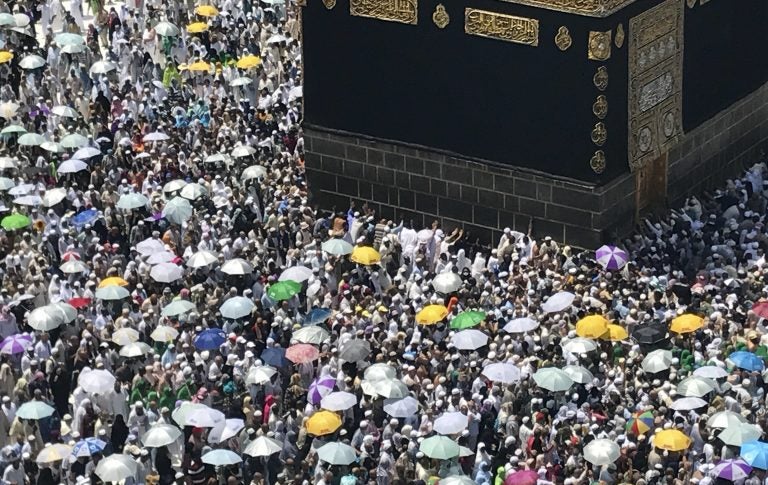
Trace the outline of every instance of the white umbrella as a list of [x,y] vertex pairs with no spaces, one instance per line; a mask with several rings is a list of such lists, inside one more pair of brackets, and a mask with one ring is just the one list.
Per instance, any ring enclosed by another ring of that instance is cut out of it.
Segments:
[[165,184],[163,188],[163,192],[168,193],[176,192],[180,190],[187,185],[186,181],[178,179],[169,182]]
[[95,295],[97,299],[107,300],[110,301],[121,300],[130,297],[130,292],[126,289],[120,286],[113,285],[106,287],[97,289]]
[[221,266],[221,271],[226,274],[234,276],[235,275],[247,275],[253,273],[253,267],[246,261],[240,258],[235,258],[228,261]]
[[101,151],[94,147],[87,146],[77,150],[72,156],[72,158],[79,159],[83,160],[95,157],[101,155]]
[[95,469],[95,474],[105,482],[119,482],[135,475],[137,471],[138,463],[132,458],[124,454],[113,454],[105,458],[101,459]]
[[14,204],[26,206],[38,206],[42,204],[42,198],[37,195],[23,195],[25,196],[18,197],[13,200]]
[[512,364],[508,363],[493,363],[483,368],[482,375],[494,382],[498,382],[504,384],[509,384],[519,382],[521,378],[521,373],[519,368]]
[[348,392],[340,391],[336,391],[324,396],[321,400],[321,408],[332,411],[343,411],[351,408],[357,404],[357,398],[355,395]]
[[582,366],[576,365],[568,365],[563,368],[563,371],[575,382],[583,384],[591,383],[594,378],[593,374],[587,369]]
[[368,341],[360,339],[351,339],[344,342],[339,349],[338,357],[342,360],[349,362],[359,362],[365,360],[371,352],[371,347]]
[[7,119],[12,119],[16,115],[18,110],[20,106],[16,103],[10,102],[7,102],[0,104],[0,117]]
[[722,411],[714,414],[707,420],[707,426],[711,428],[727,428],[747,423],[747,421],[741,414],[730,411]]
[[298,98],[302,98],[303,96],[303,86],[294,86],[289,92],[289,100],[294,100]]
[[343,443],[331,442],[319,447],[316,451],[320,460],[333,465],[348,465],[354,462],[357,458],[355,449],[348,445]]
[[165,21],[161,21],[154,27],[157,34],[167,37],[171,37],[178,36],[180,32],[179,28],[175,25],[169,22]]
[[37,308],[30,312],[27,318],[27,324],[35,330],[44,331],[49,331],[57,328],[65,322],[64,316],[61,311],[50,305]]
[[144,136],[143,139],[144,142],[151,142],[166,141],[170,139],[170,138],[167,134],[160,132],[153,132]]
[[709,393],[717,390],[718,386],[714,381],[703,377],[692,376],[685,379],[678,384],[677,389],[677,393],[680,395],[690,397],[703,397]]
[[245,454],[254,457],[265,457],[282,451],[283,447],[282,443],[272,438],[265,436],[259,436],[248,445],[243,452]]
[[22,134],[27,133],[27,130],[22,126],[14,124],[11,124],[0,130],[0,135],[5,135]]
[[181,225],[189,219],[192,215],[193,209],[188,200],[182,197],[175,197],[168,202],[167,202],[162,212],[163,217],[167,219],[169,222]]
[[238,77],[230,82],[230,86],[235,86],[233,87],[249,85],[253,83],[253,80],[249,78],[245,77]]
[[253,165],[246,168],[243,172],[241,176],[242,181],[261,178],[265,176],[267,172],[265,167],[258,165]]
[[176,258],[175,254],[168,251],[158,252],[150,255],[146,262],[152,265],[156,265],[162,263],[170,263]]
[[150,276],[156,281],[162,283],[171,283],[180,279],[183,277],[183,268],[172,263],[161,263],[151,267]]
[[12,179],[5,177],[0,177],[0,191],[6,191],[15,187],[15,183]]
[[12,188],[7,193],[14,196],[23,195],[27,194],[35,189],[35,185],[26,183],[22,183]]
[[36,462],[42,464],[53,463],[58,461],[62,461],[67,458],[69,458],[72,453],[72,447],[63,444],[57,443],[55,444],[46,444],[36,457]]
[[126,345],[121,348],[119,352],[120,356],[132,358],[133,357],[137,357],[152,353],[152,348],[147,344],[143,342],[134,342]]
[[538,386],[553,392],[566,391],[573,385],[574,381],[569,375],[562,370],[552,367],[538,369],[532,377]]
[[291,339],[297,342],[316,345],[320,345],[330,339],[330,335],[328,331],[319,326],[312,325],[300,328],[293,333]]
[[23,69],[29,69],[27,70],[36,69],[42,67],[46,64],[46,61],[41,57],[37,55],[28,55],[19,62],[19,66]]
[[755,425],[744,423],[724,429],[717,437],[727,445],[734,446],[740,446],[744,443],[751,441],[757,440],[761,437],[762,433],[761,429]]
[[25,146],[39,146],[47,141],[45,139],[42,135],[35,133],[25,133],[20,136],[17,140],[17,144]]
[[452,293],[458,290],[462,286],[463,282],[461,278],[457,273],[449,272],[443,272],[434,277],[432,285],[435,291],[445,294]]
[[267,41],[268,44],[275,44],[284,42],[288,41],[286,37],[280,34],[275,34],[271,36],[270,36]]
[[583,451],[585,460],[595,465],[599,466],[608,465],[616,461],[620,456],[620,447],[613,441],[609,439],[594,439],[585,446]]
[[[256,151],[253,147],[241,145],[234,148],[231,154],[232,157],[239,158],[250,156],[256,153]],[[243,176],[243,180],[247,179]]]
[[146,207],[149,201],[147,197],[142,194],[136,193],[129,193],[121,196],[116,205],[120,209],[127,210],[138,209],[136,208]]
[[220,411],[211,408],[207,406],[193,410],[186,415],[185,425],[190,426],[212,428],[225,421],[225,415]]
[[309,279],[313,274],[313,270],[305,266],[293,266],[286,269],[281,273],[279,277],[279,281],[284,281],[289,280],[301,283]]
[[116,70],[117,66],[115,63],[108,61],[101,60],[96,62],[91,65],[89,72],[92,74],[105,74],[114,70]]
[[657,373],[669,369],[673,359],[672,352],[667,350],[660,349],[651,352],[643,359],[641,366],[644,371],[650,373]]
[[573,302],[575,298],[574,294],[569,292],[561,291],[550,297],[547,300],[542,306],[542,310],[546,313],[553,313],[562,311],[570,306]]
[[62,117],[77,118],[79,117],[79,113],[75,109],[68,106],[62,105],[52,107],[51,111],[54,115]]
[[209,407],[203,404],[199,403],[193,403],[189,401],[183,401],[177,408],[172,411],[172,418],[174,422],[181,426],[186,426],[187,419],[190,414],[196,411],[204,409],[210,409]]
[[260,385],[270,381],[273,376],[277,374],[277,370],[273,367],[265,365],[257,366],[250,369],[246,377],[246,384],[253,385]]
[[46,207],[51,207],[58,204],[66,198],[67,192],[65,188],[54,188],[46,191],[42,196],[42,204]]
[[79,260],[70,260],[60,265],[60,269],[63,273],[70,274],[75,274],[79,273],[88,272],[89,268],[86,264]]
[[88,165],[84,162],[80,160],[73,159],[69,159],[61,163],[57,169],[57,173],[61,174],[76,173],[88,169]]
[[387,398],[402,398],[408,395],[409,392],[407,386],[402,381],[393,379],[385,379],[383,380],[371,381],[365,380],[361,381],[361,387],[366,394],[374,396],[378,395]]
[[707,405],[707,401],[697,397],[683,397],[673,402],[669,407],[672,409],[679,411],[688,411],[701,408]]
[[150,335],[153,341],[160,342],[173,342],[178,337],[179,333],[175,328],[169,326],[161,325],[154,329]]
[[200,198],[208,196],[208,191],[201,185],[197,183],[190,183],[183,187],[179,193],[180,196],[186,199],[191,200],[196,200]]
[[503,330],[509,333],[523,333],[534,330],[539,327],[540,323],[528,317],[523,317],[521,318],[517,318],[510,321],[503,327]]
[[154,424],[141,436],[141,440],[145,447],[151,448],[155,448],[169,445],[177,441],[183,434],[179,428],[170,424]]
[[211,429],[208,435],[208,442],[215,444],[224,442],[231,438],[236,436],[245,426],[243,419],[231,418],[233,419],[227,419],[222,423],[219,424]]
[[250,315],[255,305],[251,299],[240,296],[236,296],[226,300],[220,307],[219,311],[224,318],[235,320]]
[[385,400],[383,408],[386,413],[391,416],[397,418],[407,418],[413,416],[418,412],[420,402],[411,396],[406,396],[408,397],[397,399],[389,399]]
[[231,160],[230,156],[226,154],[219,153],[217,154],[210,155],[204,160],[206,164],[207,163],[216,163],[220,162],[225,163],[229,163]]
[[136,250],[142,255],[148,256],[156,252],[161,252],[166,251],[165,244],[161,240],[152,238],[148,238],[140,242],[136,246]]
[[205,250],[201,250],[194,253],[188,258],[187,262],[187,266],[194,269],[208,266],[217,262],[219,258],[213,252]]
[[215,449],[217,450],[210,451],[201,457],[201,461],[204,463],[216,466],[225,466],[234,465],[242,462],[242,458],[233,451],[224,449]]
[[702,377],[711,379],[715,379],[727,377],[729,374],[726,370],[718,366],[710,365],[712,366],[704,366],[696,369],[693,373],[694,376]]
[[397,373],[396,369],[389,365],[385,363],[376,363],[366,368],[364,372],[364,379],[368,381],[374,381],[379,380],[392,379],[396,378]]
[[128,327],[124,327],[116,330],[112,333],[111,341],[119,345],[124,346],[138,341],[140,337],[139,332],[132,328]]
[[456,333],[451,337],[451,341],[456,348],[462,350],[475,350],[486,345],[489,337],[481,331],[474,329],[466,329]]
[[87,145],[89,141],[86,137],[77,133],[73,133],[65,136],[60,141],[61,146],[68,148],[79,148]]
[[16,27],[22,28],[27,27],[30,23],[31,21],[29,16],[25,14],[21,13],[12,14],[16,21]]
[[453,435],[462,432],[468,425],[468,416],[460,412],[447,412],[435,419],[433,426],[434,431],[440,434],[447,435]]
[[94,369],[96,370],[82,371],[78,377],[78,385],[85,391],[90,394],[97,394],[104,395],[113,391],[116,378],[108,371],[101,369]]
[[9,157],[0,157],[0,170],[4,170],[13,169],[17,168],[17,164],[18,162],[16,160]]

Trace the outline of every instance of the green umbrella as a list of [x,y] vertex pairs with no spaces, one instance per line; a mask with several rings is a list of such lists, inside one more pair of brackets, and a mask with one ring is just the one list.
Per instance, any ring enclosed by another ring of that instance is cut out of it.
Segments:
[[301,291],[301,285],[295,281],[289,280],[283,280],[285,281],[280,281],[271,285],[267,291],[268,296],[273,300],[277,301],[288,300]]
[[460,330],[470,328],[476,326],[486,318],[486,313],[479,311],[464,311],[451,320],[450,324],[450,328]]
[[349,243],[341,239],[334,238],[326,241],[322,244],[322,250],[331,254],[338,255],[336,256],[351,254],[353,250],[353,246]]
[[564,391],[568,390],[572,386],[574,382],[568,374],[558,368],[551,367],[547,368],[541,368],[532,376],[538,386],[553,392]]
[[161,312],[161,316],[176,316],[192,311],[196,309],[196,305],[189,301],[181,299],[183,300],[176,300],[169,304],[164,307]]
[[4,229],[8,230],[12,230],[21,229],[29,226],[31,223],[30,219],[26,216],[21,214],[13,214],[4,218],[0,224]]
[[425,455],[431,458],[443,460],[448,460],[459,456],[460,452],[459,445],[449,438],[445,436],[434,436],[424,440],[419,447],[419,451],[423,452]]
[[19,125],[12,124],[7,126],[0,131],[0,134],[6,135],[7,134],[23,133],[27,133],[27,130],[23,127]]
[[108,286],[106,287],[97,289],[95,295],[96,299],[109,300],[111,301],[124,299],[130,297],[130,292],[126,289],[120,286]]

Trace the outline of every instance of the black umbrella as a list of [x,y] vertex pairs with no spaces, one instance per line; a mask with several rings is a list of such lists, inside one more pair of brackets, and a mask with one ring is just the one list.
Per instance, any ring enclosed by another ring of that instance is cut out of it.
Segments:
[[665,324],[659,323],[652,323],[650,324],[644,325],[636,329],[632,334],[633,339],[640,344],[647,345],[652,345],[663,341],[667,339],[668,328]]

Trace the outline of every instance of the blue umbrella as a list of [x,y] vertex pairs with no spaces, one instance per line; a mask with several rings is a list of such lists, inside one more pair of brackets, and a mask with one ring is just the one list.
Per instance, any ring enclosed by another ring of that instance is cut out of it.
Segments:
[[304,321],[305,325],[314,325],[322,323],[326,321],[332,314],[332,310],[325,308],[316,308],[312,310],[305,316]]
[[285,367],[291,364],[285,357],[286,350],[283,348],[266,348],[261,352],[260,358],[265,364],[270,365],[274,367]]
[[194,342],[195,347],[199,350],[214,350],[219,348],[226,340],[226,335],[223,330],[216,328],[209,328],[200,333],[195,339]]
[[750,371],[762,371],[765,367],[764,360],[751,352],[742,351],[738,351],[731,354],[728,359],[732,361],[736,367]]
[[740,456],[752,467],[764,470],[768,470],[768,443],[755,440],[743,443],[740,450]]
[[106,446],[106,442],[103,441],[96,438],[91,437],[80,441],[75,444],[72,450],[72,455],[76,457],[89,457],[95,454],[103,451]]
[[71,221],[73,225],[78,226],[83,226],[91,223],[98,218],[98,211],[95,209],[90,209],[81,212],[72,217]]

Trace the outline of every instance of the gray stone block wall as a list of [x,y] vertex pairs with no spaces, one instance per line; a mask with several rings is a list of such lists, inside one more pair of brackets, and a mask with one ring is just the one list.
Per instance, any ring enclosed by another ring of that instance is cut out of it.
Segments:
[[[353,134],[336,132],[308,125],[305,129],[306,167],[312,200],[324,208],[346,210],[351,200],[368,203],[380,217],[397,220],[410,218],[418,225],[428,225],[437,218],[445,231],[460,225],[484,242],[495,243],[506,226],[525,233],[530,226],[537,237],[548,235],[561,242],[587,248],[594,248],[630,231],[634,224],[635,204],[635,175],[627,173],[602,186],[594,186],[509,167],[503,167],[459,158],[428,149],[377,140]],[[687,196],[721,184],[723,180],[759,159],[761,151],[768,150],[768,84],[686,135],[669,155],[667,200],[675,207]]]

